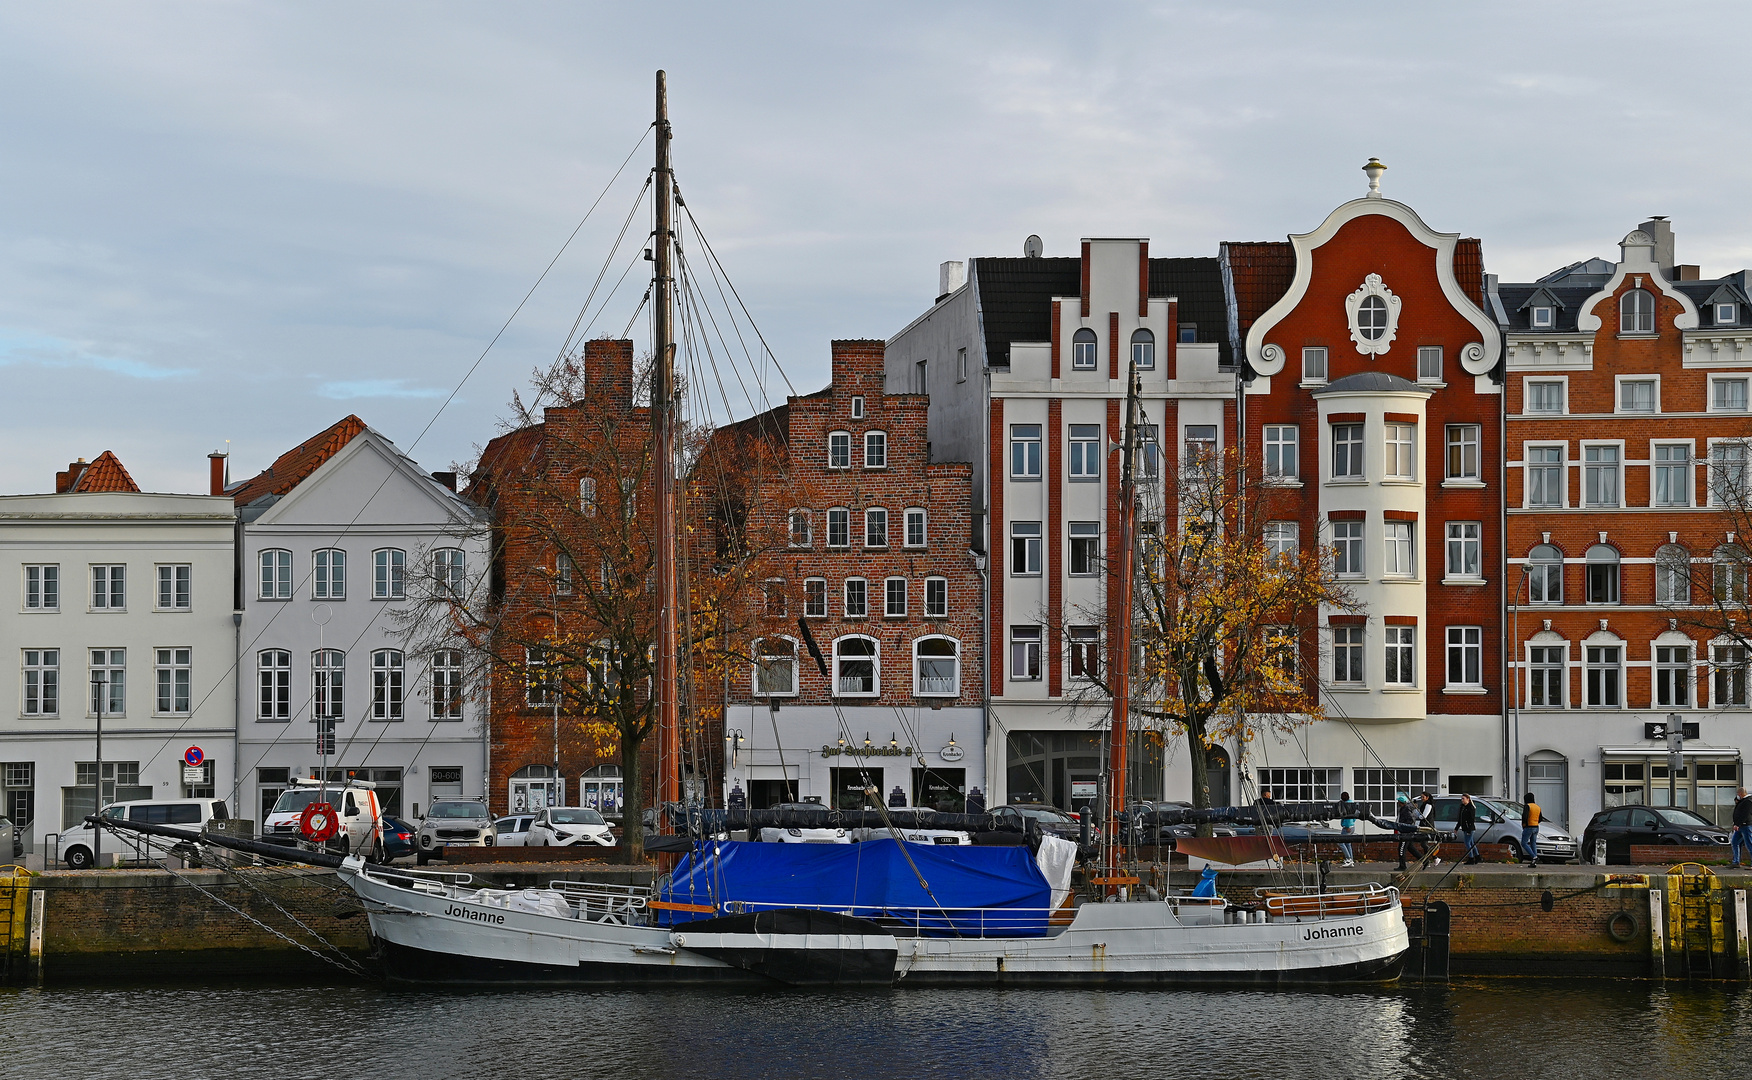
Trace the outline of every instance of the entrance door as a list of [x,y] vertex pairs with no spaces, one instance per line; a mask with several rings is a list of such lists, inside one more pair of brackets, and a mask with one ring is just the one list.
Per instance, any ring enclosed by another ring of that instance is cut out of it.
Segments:
[[1226,807],[1232,805],[1230,758],[1225,749],[1217,745],[1206,752],[1207,783],[1210,791],[1211,805],[1215,807]]
[[1530,754],[1524,766],[1528,790],[1532,793],[1547,819],[1564,828],[1568,828],[1567,779],[1567,760],[1561,755],[1551,751],[1542,751]]

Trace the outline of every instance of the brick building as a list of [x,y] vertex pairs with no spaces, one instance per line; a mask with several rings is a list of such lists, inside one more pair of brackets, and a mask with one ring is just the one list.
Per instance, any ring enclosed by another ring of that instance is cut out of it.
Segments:
[[[767,555],[765,589],[747,600],[758,607],[751,667],[732,671],[727,679],[724,742],[725,790],[742,793],[751,808],[806,798],[850,809],[864,806],[866,781],[891,801],[961,812],[968,792],[987,783],[983,754],[981,577],[969,545],[972,465],[935,456],[927,431],[927,399],[923,394],[885,392],[883,341],[834,341],[829,387],[718,431],[700,466],[751,457],[739,449],[719,451],[726,443],[757,441],[765,450],[757,467],[773,469],[747,508],[746,535],[780,538]],[[801,618],[831,671],[825,679],[797,630]]]
[[[1670,779],[1677,779],[1678,803],[1727,823],[1751,725],[1744,648],[1701,629],[1692,620],[1710,604],[1712,558],[1734,539],[1735,524],[1722,512],[1719,483],[1744,472],[1752,323],[1746,271],[1705,281],[1696,267],[1675,264],[1671,223],[1656,217],[1622,239],[1620,260],[1586,259],[1529,283],[1496,285],[1492,297],[1506,336],[1506,502],[1509,620],[1515,688],[1510,704],[1515,792],[1531,789],[1552,816],[1578,830],[1598,810],[1623,803],[1667,804]],[[1688,727],[1684,771],[1669,779],[1665,743],[1648,737],[1650,725],[1676,712]]]

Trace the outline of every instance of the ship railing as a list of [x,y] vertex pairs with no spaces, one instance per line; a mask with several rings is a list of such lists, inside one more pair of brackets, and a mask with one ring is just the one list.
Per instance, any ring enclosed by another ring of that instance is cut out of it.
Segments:
[[[1074,913],[1073,908],[962,908],[869,906],[860,905],[847,907],[822,907],[817,909],[869,921],[897,937],[952,937],[978,939],[990,937],[1045,936],[1069,922]],[[727,914],[749,913],[764,910],[794,909],[797,905],[726,900],[721,909]]]
[[365,875],[401,885],[415,891],[441,894],[450,889],[468,885],[473,882],[473,874],[464,872],[438,871],[367,864],[363,871]]
[[1316,920],[1364,915],[1394,908],[1399,905],[1399,891],[1395,886],[1365,885],[1322,889],[1317,886],[1259,888],[1254,891],[1270,917]]
[[577,910],[579,918],[584,920],[625,925],[642,919],[650,899],[650,890],[642,886],[564,881],[550,881],[547,888],[559,894]]

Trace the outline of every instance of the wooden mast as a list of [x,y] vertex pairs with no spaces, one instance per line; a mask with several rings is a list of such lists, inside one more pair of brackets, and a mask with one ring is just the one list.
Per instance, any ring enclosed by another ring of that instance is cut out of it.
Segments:
[[1135,584],[1132,579],[1134,571],[1135,493],[1134,462],[1136,454],[1140,384],[1135,362],[1128,365],[1127,409],[1122,454],[1118,536],[1114,577],[1118,587],[1117,602],[1110,607],[1109,640],[1112,644],[1109,661],[1112,704],[1109,742],[1107,827],[1105,831],[1104,860],[1109,882],[1118,883],[1123,877],[1120,872],[1123,848],[1119,823],[1126,804],[1126,783],[1129,734],[1129,705],[1132,658],[1132,613]]
[[675,351],[673,324],[673,178],[670,155],[672,130],[668,119],[666,75],[661,69],[656,73],[655,248],[653,289],[655,366],[651,398],[657,489],[655,564],[658,594],[656,686],[657,705],[656,806],[679,801],[679,681],[677,668],[678,610],[676,550],[677,539],[675,489],[676,434]]

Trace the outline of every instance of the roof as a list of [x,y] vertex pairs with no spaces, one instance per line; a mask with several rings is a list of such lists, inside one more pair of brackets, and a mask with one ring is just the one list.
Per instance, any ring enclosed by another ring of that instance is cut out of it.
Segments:
[[1282,241],[1264,242],[1231,242],[1223,245],[1228,280],[1227,285],[1235,307],[1236,327],[1239,336],[1244,337],[1254,322],[1285,294],[1294,278],[1295,256],[1292,244]]
[[244,506],[266,495],[284,495],[314,472],[366,429],[365,423],[355,415],[350,414],[332,426],[277,458],[271,466],[234,489],[231,493],[237,506]]
[[[1587,299],[1598,291],[1598,287],[1591,284],[1577,286],[1566,282],[1559,284],[1540,283],[1498,284],[1497,292],[1508,320],[1504,329],[1514,333],[1577,333],[1577,320]],[[1539,306],[1553,306],[1553,326],[1532,327],[1532,308]],[[1535,296],[1549,297],[1549,304],[1544,305],[1531,302]]]
[[1173,296],[1179,299],[1178,320],[1181,325],[1196,324],[1196,341],[1203,343],[1216,343],[1219,347],[1220,364],[1227,366],[1233,362],[1232,346],[1227,331],[1228,316],[1219,259],[1215,257],[1150,259],[1149,290],[1150,296]]
[[[1503,329],[1516,334],[1577,334],[1577,321],[1587,300],[1597,294],[1616,270],[1616,265],[1607,263],[1611,271],[1603,275],[1597,272],[1597,265],[1605,260],[1591,259],[1546,275],[1533,283],[1500,283],[1496,289],[1508,320]],[[1752,317],[1752,299],[1746,299],[1746,270],[1715,279],[1669,282],[1673,288],[1689,297],[1700,311],[1699,329],[1714,329],[1712,304],[1720,297],[1722,302],[1734,302],[1743,306],[1736,313],[1740,319],[1733,326],[1745,326],[1747,317]],[[1554,309],[1552,326],[1532,327],[1530,308],[1542,305],[1532,301],[1543,294]]]
[[1311,391],[1314,396],[1339,393],[1388,392],[1413,392],[1427,395],[1433,392],[1428,387],[1424,387],[1398,376],[1381,371],[1365,371],[1338,379],[1324,387]]
[[1462,238],[1457,241],[1453,258],[1453,270],[1456,281],[1469,299],[1482,310],[1484,309],[1485,274],[1481,240],[1475,238]]
[[111,450],[105,450],[90,463],[81,461],[70,465],[67,471],[57,475],[56,492],[90,493],[103,492],[139,493],[140,489],[119,459]]

